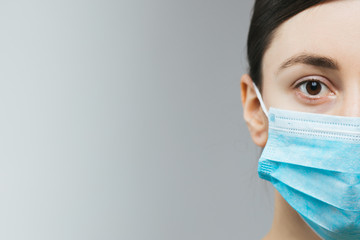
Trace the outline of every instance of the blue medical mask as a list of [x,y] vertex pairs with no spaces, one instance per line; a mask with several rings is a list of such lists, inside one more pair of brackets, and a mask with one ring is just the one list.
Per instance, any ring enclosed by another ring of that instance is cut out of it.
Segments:
[[259,92],[255,86],[256,92],[264,112],[267,116],[269,124],[268,140],[259,160],[258,171],[260,177],[271,182],[282,196],[301,216],[308,225],[321,237],[328,240],[347,240],[360,239],[360,118],[352,117],[345,117],[283,110],[271,108],[268,113]]

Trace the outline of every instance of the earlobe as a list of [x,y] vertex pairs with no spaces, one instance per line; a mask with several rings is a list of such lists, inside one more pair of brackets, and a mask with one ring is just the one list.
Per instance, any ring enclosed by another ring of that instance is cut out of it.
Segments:
[[252,138],[255,144],[261,147],[264,147],[266,143],[268,135],[267,136],[268,122],[266,116],[262,109],[259,101],[256,95],[252,79],[248,74],[244,74],[241,79],[241,94],[243,109],[243,115],[249,129]]

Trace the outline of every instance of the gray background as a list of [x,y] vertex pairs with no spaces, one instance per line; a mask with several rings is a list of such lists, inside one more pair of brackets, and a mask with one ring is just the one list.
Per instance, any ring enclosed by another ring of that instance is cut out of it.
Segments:
[[62,239],[181,240],[204,239],[211,240],[260,239],[269,229],[272,217],[272,190],[266,183],[258,179],[256,169],[260,151],[251,141],[243,120],[239,85],[241,74],[246,71],[246,38],[253,1],[217,0],[148,1],[142,0],[115,1],[107,0],[16,1],[0,1],[0,107],[1,111],[0,126],[0,239],[20,239],[53,240]]

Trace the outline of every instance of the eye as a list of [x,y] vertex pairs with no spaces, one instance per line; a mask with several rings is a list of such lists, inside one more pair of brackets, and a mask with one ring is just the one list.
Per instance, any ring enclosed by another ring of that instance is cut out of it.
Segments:
[[314,79],[309,79],[311,80],[306,80],[301,82],[296,86],[300,91],[303,94],[307,97],[310,98],[319,98],[325,96],[326,96],[332,93],[328,87],[325,84],[318,80]]
[[311,95],[316,95],[320,93],[322,89],[322,87],[321,83],[320,83],[316,81],[308,81],[305,85],[306,91]]

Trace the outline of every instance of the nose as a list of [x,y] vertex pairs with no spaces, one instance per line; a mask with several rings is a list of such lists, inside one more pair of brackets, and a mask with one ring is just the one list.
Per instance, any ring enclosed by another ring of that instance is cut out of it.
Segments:
[[344,94],[344,100],[341,107],[341,115],[343,116],[356,117],[360,117],[360,89],[359,87],[355,87],[353,86],[348,92],[347,90],[347,94]]

